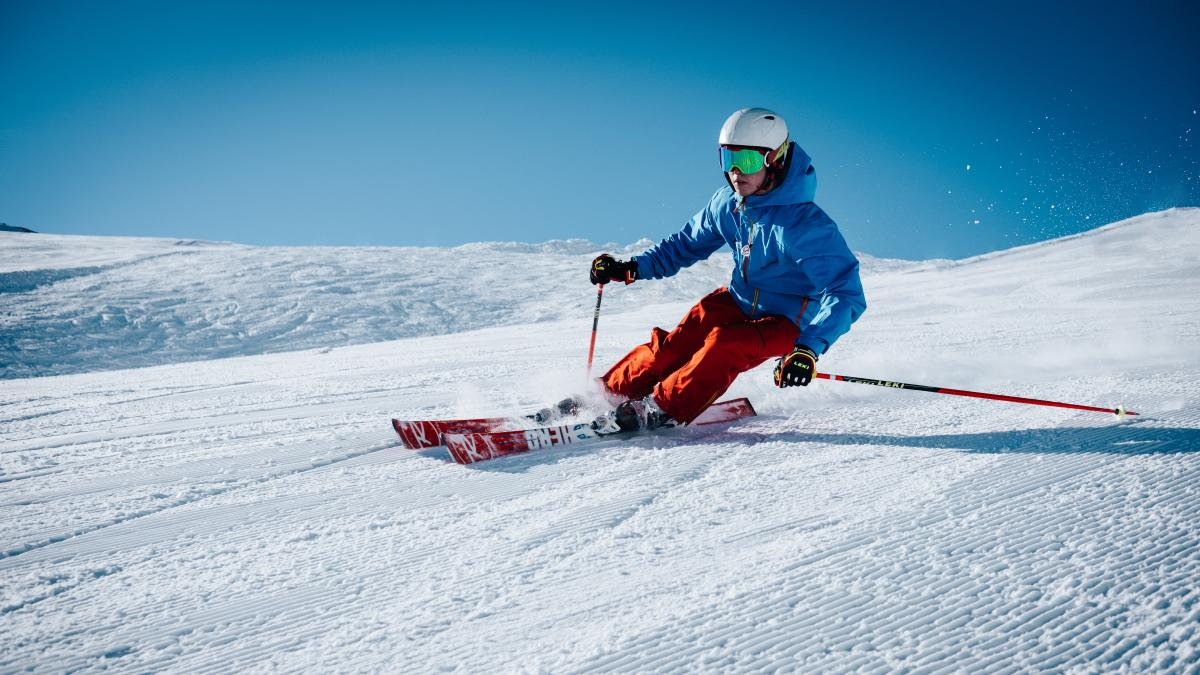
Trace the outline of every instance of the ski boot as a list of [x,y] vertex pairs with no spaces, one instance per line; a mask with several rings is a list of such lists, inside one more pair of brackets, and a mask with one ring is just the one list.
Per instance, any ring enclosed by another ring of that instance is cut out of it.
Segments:
[[580,399],[573,397],[568,397],[549,407],[541,409],[532,416],[534,421],[542,425],[547,425],[562,419],[572,417],[579,412],[581,405]]
[[643,430],[650,430],[678,426],[679,423],[659,408],[650,395],[643,399],[625,401],[612,410],[596,418],[592,425],[593,429],[601,435],[615,433]]

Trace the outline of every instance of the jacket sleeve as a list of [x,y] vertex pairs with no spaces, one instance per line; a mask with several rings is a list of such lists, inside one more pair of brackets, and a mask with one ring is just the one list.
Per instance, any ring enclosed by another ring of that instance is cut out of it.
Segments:
[[708,257],[722,246],[725,242],[719,230],[712,201],[708,205],[694,216],[680,231],[667,237],[641,254],[632,258],[638,263],[638,277],[659,279],[674,275],[680,270]]
[[802,271],[820,292],[811,299],[800,321],[800,334],[795,343],[806,345],[819,355],[825,353],[836,340],[849,331],[851,324],[859,318],[866,309],[866,300],[859,274],[859,263],[836,228],[825,233],[815,250],[820,250],[819,254],[801,259],[798,263]]

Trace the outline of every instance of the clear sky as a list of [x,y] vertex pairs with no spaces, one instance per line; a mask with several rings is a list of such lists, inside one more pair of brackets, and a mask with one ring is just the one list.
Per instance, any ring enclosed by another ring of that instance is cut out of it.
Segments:
[[854,249],[886,257],[959,257],[1068,234],[1150,210],[1200,204],[1200,2],[1163,2],[847,3],[560,3],[168,2],[0,0],[0,221],[52,233],[170,236],[261,244],[448,245],[485,240],[539,241],[577,237],[625,243],[675,232],[723,183],[714,148],[720,124],[736,108],[765,105],[785,115],[795,139],[813,156],[819,179],[817,202],[837,221]]

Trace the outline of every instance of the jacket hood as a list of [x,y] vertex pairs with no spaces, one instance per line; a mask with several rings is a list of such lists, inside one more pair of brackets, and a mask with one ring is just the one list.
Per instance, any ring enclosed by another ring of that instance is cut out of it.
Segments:
[[745,201],[746,205],[752,207],[811,203],[815,197],[816,181],[815,169],[812,164],[812,159],[796,142],[791,142],[790,158],[786,175],[781,184],[766,194],[749,196],[743,199],[734,192],[734,198],[740,202]]

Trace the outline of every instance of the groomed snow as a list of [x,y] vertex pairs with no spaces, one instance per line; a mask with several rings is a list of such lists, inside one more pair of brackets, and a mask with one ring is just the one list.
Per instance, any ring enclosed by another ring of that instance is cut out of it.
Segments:
[[[956,671],[1195,672],[1200,666],[1200,362],[1200,209],[1173,209],[1109,225],[1085,234],[960,261],[865,262],[869,312],[819,365],[830,372],[1134,409],[1135,419],[819,381],[803,391],[773,389],[767,365],[740,378],[728,395],[751,397],[761,416],[728,426],[618,439],[461,467],[441,448],[416,452],[400,448],[388,418],[514,413],[581,386],[595,294],[582,275],[597,246],[582,241],[529,245],[481,244],[451,249],[258,248],[209,243],[0,233],[0,507],[0,672],[20,670],[505,672]],[[659,325],[669,328],[698,296],[723,280],[729,261],[721,254],[671,280],[606,287],[597,351],[601,369]]]

